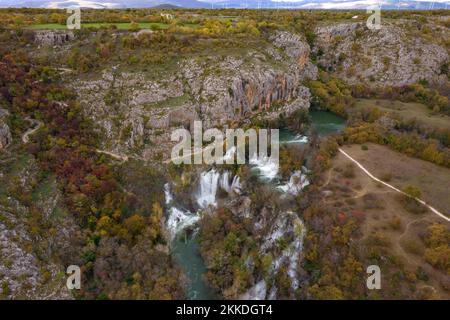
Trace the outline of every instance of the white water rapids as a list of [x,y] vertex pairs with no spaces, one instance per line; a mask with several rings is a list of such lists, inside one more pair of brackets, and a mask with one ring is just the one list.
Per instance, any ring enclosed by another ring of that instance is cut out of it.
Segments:
[[[200,212],[209,206],[217,207],[217,194],[220,189],[230,194],[239,194],[243,191],[239,176],[233,176],[229,170],[221,172],[216,169],[211,169],[200,174],[198,189],[193,191],[195,203],[198,207],[197,213],[174,206],[174,197],[171,192],[169,182],[165,185],[164,190],[168,215],[167,224],[167,229],[173,239],[182,231],[195,226],[201,218]],[[303,221],[291,212],[281,212],[271,227],[271,232],[267,235],[261,247],[261,256],[273,251],[279,241],[288,234],[292,238],[284,249],[273,260],[270,270],[272,277],[278,272],[282,265],[287,265],[287,274],[291,281],[291,286],[294,291],[299,287],[297,276],[297,271],[303,244],[304,232]],[[270,184],[274,180],[277,189],[284,195],[298,195],[309,183],[307,176],[307,169],[303,167],[292,174],[288,182],[279,183],[279,163],[270,157],[262,157],[252,156],[249,162],[253,169],[258,172],[260,179]],[[255,284],[243,297],[260,300],[267,299],[276,299],[277,293],[276,286],[269,287],[263,278]],[[283,143],[307,143],[307,137],[299,136]],[[231,148],[225,153],[224,160],[234,157],[237,148]]]
[[[236,176],[231,177],[231,174],[228,170],[221,173],[214,169],[208,171],[202,172],[200,176],[199,189],[195,195],[196,201],[200,209],[206,208],[209,206],[217,206],[217,192],[220,188],[230,194],[234,193],[239,194],[241,191],[240,177]],[[194,213],[176,207],[172,204],[173,200],[173,196],[171,192],[169,182],[164,185],[165,201],[168,208],[168,212],[167,229],[173,239],[178,233],[196,224],[200,218],[200,212],[198,211]]]
[[230,180],[230,172],[225,170],[222,174],[214,169],[210,169],[212,170],[206,172],[202,172],[200,178],[200,189],[197,195],[196,199],[198,204],[200,208],[205,208],[211,205],[216,207],[216,197],[219,187],[230,194],[234,192],[235,193],[239,194],[241,189],[240,180],[239,176],[235,176]]
[[302,167],[302,170],[298,170],[293,173],[287,183],[279,185],[277,188],[285,193],[295,196],[298,194],[306,187],[310,184],[306,174],[309,171],[304,167]]

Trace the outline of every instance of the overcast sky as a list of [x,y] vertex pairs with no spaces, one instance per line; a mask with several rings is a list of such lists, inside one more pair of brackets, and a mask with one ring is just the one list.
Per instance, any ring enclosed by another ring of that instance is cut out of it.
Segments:
[[[8,7],[12,6],[21,7],[62,8],[75,6],[96,8],[100,8],[104,7],[109,8],[138,7],[148,7],[164,3],[183,5],[189,2],[193,3],[193,0],[0,0],[0,7]],[[337,9],[357,9],[366,8],[372,5],[393,6],[401,8],[403,7],[407,8],[430,9],[434,8],[436,4],[443,4],[450,8],[450,0],[313,0],[309,1],[305,0],[271,0],[274,3],[279,2],[281,6],[290,3],[300,8]],[[226,1],[233,4],[235,8],[237,3],[242,7],[246,6],[255,8],[259,6],[266,7],[270,0],[195,0],[201,3],[223,3]]]

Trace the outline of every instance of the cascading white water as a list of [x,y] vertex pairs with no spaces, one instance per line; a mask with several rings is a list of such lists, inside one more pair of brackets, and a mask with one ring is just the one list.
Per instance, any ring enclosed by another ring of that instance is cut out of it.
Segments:
[[240,177],[238,176],[234,176],[231,184],[231,188],[230,188],[232,192],[237,192],[235,193],[240,194],[241,190]]
[[246,300],[264,300],[266,297],[267,289],[267,285],[265,280],[261,280],[252,287],[244,294],[241,297],[241,299]]
[[168,207],[168,212],[167,229],[172,239],[182,230],[191,226],[197,223],[200,217],[198,213],[192,213],[188,211],[184,211],[177,208],[171,205],[173,199],[173,195],[171,194],[169,182],[164,185],[165,202]]
[[170,191],[170,187],[169,183],[166,183],[164,186],[165,201],[166,205],[168,205],[172,202],[173,198],[173,197]]
[[296,235],[295,241],[292,243],[288,249],[289,261],[288,269],[287,273],[291,280],[291,285],[293,290],[298,289],[299,285],[297,274],[298,262],[300,258],[300,254],[303,248],[303,242],[305,234],[305,227],[303,221],[298,218],[294,220],[294,231]]
[[251,157],[249,162],[254,168],[258,170],[261,177],[266,179],[270,181],[274,179],[278,174],[279,169],[279,165],[278,162],[273,159],[272,158],[267,156],[263,157],[258,157],[256,154]]
[[233,159],[236,152],[236,148],[237,147],[233,146],[231,148],[227,150],[223,158],[223,162],[226,163],[227,163],[228,160]]
[[284,141],[281,143],[286,144],[304,144],[308,143],[309,140],[307,136],[301,135],[297,135],[291,140]]
[[[258,171],[260,177],[269,181],[274,179],[278,175],[279,167],[278,162],[269,156],[259,157],[258,154],[253,154],[249,159],[249,163],[252,167]],[[227,150],[227,151],[223,158],[224,162],[229,159],[233,158],[236,153],[236,147],[234,146]]]
[[241,189],[240,180],[239,176],[234,176],[230,183],[230,172],[225,170],[222,174],[213,169],[202,173],[200,177],[200,188],[199,192],[197,196],[197,202],[200,208],[205,208],[209,206],[209,205],[216,206],[216,197],[217,191],[219,187],[229,193],[235,192],[239,194]]
[[220,173],[213,169],[206,172],[202,172],[200,178],[200,189],[197,198],[197,202],[200,208],[205,208],[211,205],[216,207],[216,196],[220,175]]
[[[200,188],[196,198],[198,204],[200,208],[207,208],[209,205],[216,206],[216,196],[218,188],[221,188],[231,194],[232,192],[239,194],[241,189],[240,179],[237,175],[230,179],[231,175],[229,171],[225,171],[221,173],[213,169],[206,172],[202,172],[200,178]],[[170,184],[166,183],[164,186],[165,202],[168,209],[168,213],[167,228],[172,238],[176,237],[176,234],[188,227],[195,225],[198,221],[200,216],[198,212],[194,213],[184,210],[179,209],[172,205],[173,197],[170,188]]]
[[228,171],[224,171],[221,176],[220,179],[220,187],[224,190],[230,194],[230,193],[234,192],[239,194],[241,190],[240,180],[239,176],[234,176],[233,179],[230,179],[230,172]]
[[[284,235],[291,233],[294,237],[293,239],[281,253],[274,259],[270,268],[270,274],[275,275],[283,264],[287,262],[287,273],[291,281],[291,288],[294,290],[298,289],[299,285],[297,277],[298,263],[303,247],[303,241],[305,234],[305,228],[301,219],[296,216],[293,212],[285,212],[280,214],[274,222],[271,229],[271,233],[265,237],[264,241],[260,248],[261,256],[271,251],[276,246],[278,241],[284,237]],[[269,293],[270,299],[275,299],[276,295],[276,290]]]
[[196,224],[200,218],[199,213],[192,213],[188,211],[183,211],[175,207],[171,207],[169,210],[169,217],[167,223],[167,228],[172,238],[172,239],[181,231],[187,228]]
[[228,192],[231,192],[231,186],[229,182],[229,177],[230,173],[227,171],[225,171],[222,175],[220,181],[220,185],[222,189]]
[[278,186],[277,188],[286,193],[288,193],[295,196],[296,195],[300,193],[304,188],[310,184],[306,174],[305,174],[300,170],[294,172],[291,176],[289,181],[285,184]]

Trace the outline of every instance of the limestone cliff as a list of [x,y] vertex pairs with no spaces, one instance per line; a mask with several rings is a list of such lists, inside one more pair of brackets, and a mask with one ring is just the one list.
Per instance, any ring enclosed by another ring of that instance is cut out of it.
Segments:
[[[322,26],[316,29],[317,36],[313,50],[318,57],[317,62],[330,72],[335,72],[338,77],[352,84],[365,83],[369,85],[396,86],[401,86],[414,83],[421,80],[435,81],[442,76],[446,77],[442,67],[449,63],[449,53],[444,47],[432,39],[425,39],[422,32],[419,36],[410,33],[412,29],[417,28],[407,21],[401,21],[396,24],[382,20],[382,24],[380,30],[369,30],[364,23],[347,23]],[[434,27],[436,35],[443,31],[438,27]]]
[[310,95],[308,89],[302,85],[302,80],[315,79],[318,70],[310,61],[310,47],[301,36],[286,32],[276,32],[268,40],[270,46],[264,54],[249,49],[244,56],[213,57],[206,59],[185,59],[178,62],[177,70],[167,73],[163,79],[149,79],[144,72],[133,73],[119,72],[116,68],[105,70],[99,80],[78,81],[69,84],[78,92],[80,101],[87,115],[96,121],[104,134],[105,148],[118,152],[133,153],[137,156],[149,159],[156,155],[169,156],[167,148],[171,146],[169,128],[183,127],[189,128],[194,120],[202,120],[205,128],[212,127],[224,128],[248,121],[252,116],[257,115],[272,118],[281,114],[288,115],[300,108],[308,108]]

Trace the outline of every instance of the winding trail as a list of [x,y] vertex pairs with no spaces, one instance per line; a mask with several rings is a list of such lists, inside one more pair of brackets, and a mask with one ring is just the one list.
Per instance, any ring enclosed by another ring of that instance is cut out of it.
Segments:
[[32,133],[33,134],[42,127],[43,123],[44,122],[35,119],[27,118],[25,119],[30,122],[31,122],[34,127],[26,131],[22,136],[22,142],[24,143],[28,143],[29,141],[29,137]]
[[450,218],[446,216],[433,207],[429,205],[424,201],[418,198],[413,197],[399,189],[377,178],[372,174],[363,166],[344,151],[340,148],[338,150],[345,156],[353,162],[371,178],[376,181],[386,186],[391,189],[408,197],[413,198],[420,203],[425,206],[429,209],[435,214],[448,222],[450,222]]

